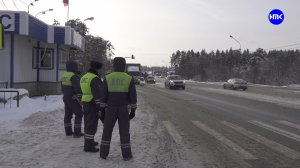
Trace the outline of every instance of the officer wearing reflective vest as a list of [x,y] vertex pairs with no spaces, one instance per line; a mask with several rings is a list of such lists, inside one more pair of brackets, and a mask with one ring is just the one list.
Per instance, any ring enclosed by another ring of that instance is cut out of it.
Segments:
[[100,149],[94,147],[99,144],[98,143],[94,141],[94,136],[97,130],[98,122],[98,114],[101,108],[100,105],[100,87],[102,83],[101,79],[99,78],[98,71],[101,69],[102,65],[100,62],[96,61],[91,61],[90,66],[90,68],[85,75],[84,74],[80,80],[80,85],[83,95],[81,100],[83,104],[84,122],[84,151],[87,152],[98,152],[99,150]]
[[[64,124],[66,136],[72,136],[76,138],[79,138],[84,135],[81,133],[82,113],[80,101],[82,94],[79,82],[80,78],[78,74],[77,76],[78,70],[78,64],[74,61],[68,61],[66,64],[66,70],[67,70],[63,75],[61,81],[62,90],[63,94],[63,100],[65,105],[65,109]],[[74,131],[73,133],[71,120],[74,113],[75,116],[74,127]]]
[[[125,59],[121,57],[116,57],[113,62],[114,72],[107,75],[104,80],[103,84],[101,87],[101,107],[103,112],[103,108],[107,105],[105,112],[106,113],[102,113],[104,119],[104,123],[101,143],[100,148],[100,158],[106,159],[109,153],[110,145],[112,134],[113,129],[116,122],[118,120],[119,129],[122,155],[124,160],[131,160],[132,156],[130,141],[130,134],[129,132],[130,124],[129,120],[134,118],[135,114],[137,99],[136,90],[133,78],[124,72],[126,63]],[[131,108],[130,115],[128,109],[129,105]]]

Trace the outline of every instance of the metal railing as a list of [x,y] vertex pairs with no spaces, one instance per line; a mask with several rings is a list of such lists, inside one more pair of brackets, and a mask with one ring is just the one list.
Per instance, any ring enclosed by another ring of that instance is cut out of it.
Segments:
[[[12,105],[13,100],[16,100],[17,104],[17,107],[19,107],[19,103],[20,97],[19,92],[18,90],[14,90],[0,89],[0,106],[2,103],[4,108],[5,108],[7,103],[9,103],[9,106],[11,109]],[[14,94],[12,93],[16,93],[16,95]]]
[[0,88],[6,88],[7,90],[8,86],[8,82],[6,82],[0,81]]

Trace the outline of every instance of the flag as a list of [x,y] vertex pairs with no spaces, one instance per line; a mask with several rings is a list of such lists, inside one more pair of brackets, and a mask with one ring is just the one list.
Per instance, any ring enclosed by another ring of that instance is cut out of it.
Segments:
[[68,6],[69,4],[69,0],[63,0],[64,6]]

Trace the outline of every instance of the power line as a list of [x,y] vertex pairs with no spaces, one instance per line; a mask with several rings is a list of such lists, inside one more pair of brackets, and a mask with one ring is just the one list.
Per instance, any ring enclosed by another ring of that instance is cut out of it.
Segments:
[[5,3],[4,4],[4,0],[2,0],[2,2],[4,6],[6,9],[7,10],[8,9]]
[[300,46],[296,47],[289,48],[286,50],[293,50],[298,49],[296,50],[300,49]]
[[17,10],[19,10],[15,2],[15,0],[12,0],[14,5],[15,6]]
[[296,46],[300,45],[300,43],[296,43],[292,44],[283,46],[276,47],[274,48],[270,48],[269,50],[273,50],[283,48],[289,47]]

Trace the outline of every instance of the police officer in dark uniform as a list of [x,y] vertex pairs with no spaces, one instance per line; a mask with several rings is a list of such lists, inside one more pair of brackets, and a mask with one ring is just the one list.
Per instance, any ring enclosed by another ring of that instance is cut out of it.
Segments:
[[[113,129],[116,122],[118,120],[119,129],[122,155],[124,160],[130,160],[132,157],[130,141],[130,135],[129,131],[130,125],[129,120],[135,116],[135,111],[137,107],[137,99],[136,90],[133,78],[124,72],[126,63],[125,59],[121,57],[116,57],[113,62],[114,72],[107,75],[104,80],[103,84],[101,87],[101,101],[102,115],[105,115],[104,124],[101,143],[100,148],[100,158],[106,159],[109,153],[110,145],[112,134]],[[129,115],[128,106],[132,107]],[[106,110],[104,113],[105,104],[107,104]]]
[[100,105],[100,87],[102,83],[102,82],[98,75],[98,71],[101,69],[102,65],[103,64],[97,61],[91,61],[90,66],[90,68],[86,74],[82,76],[81,80],[80,81],[80,86],[83,94],[81,100],[83,104],[84,122],[84,151],[87,152],[98,152],[99,150],[100,149],[94,147],[99,144],[98,143],[94,141],[94,136],[97,130],[98,122],[98,114],[101,108]]
[[[64,123],[66,136],[72,136],[76,138],[79,138],[84,135],[81,133],[82,113],[80,101],[82,94],[79,83],[80,79],[79,75],[77,75],[78,71],[78,66],[76,62],[74,61],[68,61],[66,64],[66,68],[67,70],[63,75],[61,82],[62,89],[63,95],[63,99],[65,106],[65,110]],[[74,129],[74,133],[72,130],[72,125],[71,120],[74,113],[75,114]]]

